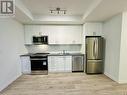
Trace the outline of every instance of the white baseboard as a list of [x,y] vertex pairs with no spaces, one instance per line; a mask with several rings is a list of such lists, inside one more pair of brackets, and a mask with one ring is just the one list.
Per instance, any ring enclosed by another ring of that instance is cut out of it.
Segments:
[[21,75],[16,76],[11,79],[8,79],[10,80],[5,83],[7,84],[4,84],[4,85],[0,87],[0,92],[6,88],[18,78],[23,74],[19,74]]
[[118,83],[119,83],[117,79],[106,72],[104,72],[105,75],[114,81]]
[[127,80],[119,80],[118,84],[119,83],[122,84],[126,84],[127,82]]

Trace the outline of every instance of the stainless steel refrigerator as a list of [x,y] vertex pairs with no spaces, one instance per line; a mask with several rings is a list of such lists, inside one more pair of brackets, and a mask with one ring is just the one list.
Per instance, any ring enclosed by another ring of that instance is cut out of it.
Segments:
[[86,73],[88,74],[92,74],[103,73],[103,38],[100,36],[86,36]]

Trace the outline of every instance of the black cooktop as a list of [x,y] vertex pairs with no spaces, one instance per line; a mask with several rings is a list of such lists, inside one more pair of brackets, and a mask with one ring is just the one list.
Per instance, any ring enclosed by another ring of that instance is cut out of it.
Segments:
[[51,53],[34,53],[36,54],[32,54],[31,57],[42,56],[42,57],[45,56],[49,56],[47,55]]
[[45,54],[43,55],[47,54],[51,54],[49,53],[36,53],[33,55],[37,55],[35,54],[40,55],[38,54],[42,55]]

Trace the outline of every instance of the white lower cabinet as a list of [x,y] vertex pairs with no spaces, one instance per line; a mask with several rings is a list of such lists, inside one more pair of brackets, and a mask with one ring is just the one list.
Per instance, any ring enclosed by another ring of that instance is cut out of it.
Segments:
[[72,56],[49,56],[48,59],[48,71],[51,72],[71,72],[72,70]]
[[25,74],[30,74],[31,72],[31,66],[30,57],[28,56],[22,56],[20,57],[21,61],[22,73]]
[[72,72],[72,56],[65,56],[64,65],[64,71],[67,72]]

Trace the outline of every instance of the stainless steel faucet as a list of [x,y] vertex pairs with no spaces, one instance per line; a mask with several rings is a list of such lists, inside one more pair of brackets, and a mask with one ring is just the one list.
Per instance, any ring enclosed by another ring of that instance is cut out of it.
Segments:
[[63,54],[67,53],[66,52],[66,50],[63,50]]

